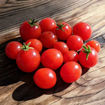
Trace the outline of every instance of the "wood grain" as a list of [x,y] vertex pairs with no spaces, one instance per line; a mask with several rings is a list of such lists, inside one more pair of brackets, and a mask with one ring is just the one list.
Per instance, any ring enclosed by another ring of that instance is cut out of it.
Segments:
[[[65,0],[12,0],[5,0],[5,3],[4,1],[0,2],[0,105],[105,105],[105,51],[105,0]],[[29,74],[24,73],[19,70],[16,65],[15,61],[13,61],[7,58],[5,54],[5,48],[6,44],[12,40],[16,40],[22,42],[22,41],[19,34],[19,27],[21,23],[25,20],[27,20],[32,17],[38,18],[39,20],[48,16],[49,16],[57,20],[57,21],[62,20],[63,20],[67,22],[72,26],[76,23],[80,21],[83,21],[88,23],[92,26],[93,32],[91,39],[95,39],[99,41],[101,44],[101,50],[99,54],[99,60],[98,64],[94,67],[88,70],[84,68],[83,69],[84,72],[86,72],[79,80],[74,83],[70,84],[67,84],[62,81],[59,75],[59,70],[55,71],[58,77],[57,85],[53,88],[48,90],[43,90],[39,88],[35,85],[34,84],[32,80],[33,73]]]

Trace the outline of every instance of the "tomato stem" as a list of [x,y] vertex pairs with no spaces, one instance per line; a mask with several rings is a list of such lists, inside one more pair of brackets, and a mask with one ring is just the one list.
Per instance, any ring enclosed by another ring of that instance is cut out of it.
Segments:
[[64,31],[63,27],[66,25],[63,24],[57,24],[58,27],[57,30],[62,29],[60,30]]
[[30,47],[28,46],[32,43],[30,41],[26,46],[26,43],[23,43],[23,46],[21,48],[22,50],[27,51],[32,47]]
[[38,20],[32,19],[30,19],[28,23],[32,26],[30,27],[37,26],[39,25],[35,24],[39,21]]
[[87,46],[83,45],[84,51],[83,52],[87,54],[86,56],[86,60],[88,60],[88,57],[91,52],[91,49],[89,45]]

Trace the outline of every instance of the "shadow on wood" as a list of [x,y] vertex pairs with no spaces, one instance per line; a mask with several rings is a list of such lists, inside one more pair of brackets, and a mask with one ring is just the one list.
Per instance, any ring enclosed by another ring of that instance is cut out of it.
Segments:
[[[59,92],[65,89],[69,86],[71,85],[69,84],[67,84],[63,82],[59,75],[59,70],[56,72],[57,76],[57,82],[55,86],[53,88],[45,90],[43,89],[41,89],[34,84],[33,80],[29,81],[31,82],[25,82],[27,83],[23,84],[17,88],[15,90],[13,93],[12,97],[14,97],[12,98],[18,101],[25,101],[31,99],[36,98],[42,95],[43,94],[52,94],[58,92]],[[30,78],[32,78],[31,76]]]
[[[13,99],[14,99],[18,101],[25,101],[31,99],[36,98],[42,95],[43,94],[52,94],[58,92],[59,92],[65,89],[69,86],[72,84],[70,84],[64,83],[62,79],[60,77],[60,73],[59,75],[60,67],[57,71],[56,69],[57,78],[57,82],[55,86],[53,88],[46,90],[41,89],[36,86],[33,81],[33,76],[34,72],[32,73],[25,73],[19,70],[16,64],[15,60],[11,60],[6,57],[5,52],[5,47],[7,43],[14,40],[15,41],[24,42],[20,39],[22,38],[15,38],[17,39],[13,39],[6,42],[0,45],[0,70],[1,68],[0,73],[0,86],[7,86],[7,85],[15,83],[21,81],[26,82],[24,83],[15,89],[12,95]],[[88,71],[86,68],[83,70],[83,74],[87,72]],[[39,68],[42,67],[43,67],[41,64]]]

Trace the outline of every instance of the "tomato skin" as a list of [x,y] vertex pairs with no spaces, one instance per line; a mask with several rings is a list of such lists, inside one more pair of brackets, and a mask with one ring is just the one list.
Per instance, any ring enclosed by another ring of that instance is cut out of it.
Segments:
[[59,40],[67,40],[67,39],[72,33],[72,29],[70,25],[65,22],[61,22],[63,23],[59,23],[65,26],[61,28],[63,29],[59,29],[58,25],[55,31],[57,36]]
[[98,52],[100,51],[100,43],[99,42],[95,40],[92,40],[88,42],[87,41],[86,46],[88,45],[93,48]]
[[30,48],[30,49],[26,51],[22,50],[18,53],[16,60],[16,65],[17,63],[18,68],[24,72],[32,72],[37,69],[40,63],[40,55],[37,50],[33,49],[35,48]]
[[69,49],[66,43],[59,41],[60,42],[56,42],[54,45],[54,48],[61,51],[62,54],[67,53],[65,52],[69,51]]
[[70,83],[74,82],[79,79],[82,73],[82,69],[80,65],[76,62],[75,61],[71,61],[66,63],[61,67],[60,74],[61,78],[65,81],[63,82]]
[[8,43],[5,49],[5,53],[8,57],[9,58],[14,60],[14,58],[15,60],[18,53],[21,49],[22,45],[20,42],[16,41],[12,41]]
[[30,39],[25,42],[27,45],[30,41],[31,43],[29,46],[34,48],[39,52],[43,51],[42,50],[42,44],[40,40],[36,39]]
[[63,56],[61,52],[59,50],[55,49],[49,49],[45,51],[42,53],[41,59],[41,63],[42,63],[44,67],[46,67],[50,68],[54,70],[58,69],[62,64],[63,62]]
[[45,33],[44,31],[40,37],[40,41],[42,42],[43,46],[43,47],[48,48],[52,48],[55,42],[57,42],[57,38],[55,34],[54,36],[54,33],[50,31],[46,31]]
[[69,37],[67,41],[67,46],[68,44],[69,49],[77,51],[81,49],[83,45],[83,41],[81,37],[76,35],[73,35]]
[[40,21],[40,25],[42,30],[42,32],[48,31],[52,31],[56,28],[56,24],[55,20],[49,17],[45,18]]
[[78,61],[78,53],[75,51],[71,50],[67,52],[63,55],[64,59],[64,62],[73,61]]
[[40,70],[39,68],[37,72],[36,70],[36,74],[35,72],[33,79],[36,85],[41,88],[43,89],[47,89],[51,88],[55,85],[57,80],[55,72],[51,69],[47,68],[40,68]]
[[98,61],[98,54],[95,49],[91,48],[91,54],[90,52],[87,60],[86,57],[87,54],[83,52],[85,50],[81,50],[79,54],[79,60],[80,64],[87,68],[88,68],[92,67],[96,65]]
[[36,25],[32,26],[27,22],[29,21],[25,21],[25,22],[21,24],[20,29],[20,34],[23,40],[26,41],[30,39],[37,38],[39,38],[41,34],[41,29],[40,25],[36,23]]
[[91,37],[92,31],[90,25],[84,22],[80,22],[76,24],[75,24],[73,28],[73,34],[78,35],[85,41],[89,39]]

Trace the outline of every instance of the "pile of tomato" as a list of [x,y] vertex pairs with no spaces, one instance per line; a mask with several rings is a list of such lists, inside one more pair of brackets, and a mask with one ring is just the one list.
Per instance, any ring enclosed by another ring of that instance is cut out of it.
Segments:
[[[98,61],[98,53],[100,50],[100,45],[98,41],[94,40],[88,41],[87,43],[83,43],[90,38],[92,34],[92,30],[89,24],[88,24],[84,22],[80,22],[74,25],[73,28],[67,23],[62,21],[57,23],[54,19],[48,17],[46,18],[45,18],[40,21],[39,22],[33,19],[28,21],[23,22],[20,27],[20,32],[21,38],[25,41],[22,46],[21,42],[15,41],[9,42],[6,47],[5,50],[6,55],[11,59],[16,60],[16,63],[19,69],[27,73],[36,71],[33,77],[33,80],[37,86],[43,89],[48,89],[53,87],[56,83],[58,77],[56,75],[55,71],[59,69],[60,69],[60,75],[63,81],[67,83],[71,83],[74,82],[79,79],[82,73],[82,67],[88,68],[92,67],[96,65]],[[42,65],[41,68],[37,68],[41,65]]]

